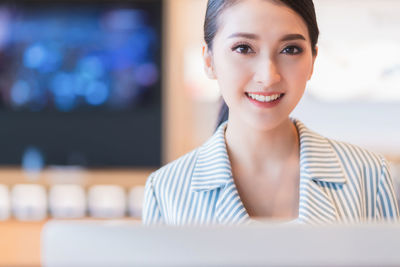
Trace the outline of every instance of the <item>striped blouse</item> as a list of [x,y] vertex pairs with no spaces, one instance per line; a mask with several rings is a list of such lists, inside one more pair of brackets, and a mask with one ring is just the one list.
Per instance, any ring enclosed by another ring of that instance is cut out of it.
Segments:
[[[297,222],[302,223],[314,224],[340,222],[345,223],[355,223],[381,221],[397,221],[399,216],[397,203],[392,181],[386,160],[382,157],[355,146],[325,138],[308,129],[299,120],[292,120],[299,131],[300,147],[300,168],[299,209]],[[145,196],[143,210],[143,224],[167,224],[172,225],[199,224],[203,225],[212,224],[235,224],[252,222],[240,198],[233,179],[225,141],[226,122],[217,129],[211,138],[200,147],[163,167],[150,175],[146,183]]]

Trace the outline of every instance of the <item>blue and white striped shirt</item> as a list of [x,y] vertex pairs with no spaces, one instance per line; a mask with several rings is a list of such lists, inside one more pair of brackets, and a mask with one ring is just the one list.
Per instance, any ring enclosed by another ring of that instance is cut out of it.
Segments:
[[[338,222],[345,223],[355,223],[381,221],[397,221],[399,214],[392,181],[386,160],[382,157],[355,146],[325,138],[313,132],[307,128],[298,120],[293,120],[299,132],[300,146],[300,164],[299,215],[296,222],[313,224]],[[240,198],[233,179],[225,141],[226,122],[220,126],[212,137],[200,147],[163,167],[150,175],[146,184],[143,212],[143,224],[167,224],[174,225],[197,224],[205,225],[210,224],[230,224],[247,223],[251,220]]]

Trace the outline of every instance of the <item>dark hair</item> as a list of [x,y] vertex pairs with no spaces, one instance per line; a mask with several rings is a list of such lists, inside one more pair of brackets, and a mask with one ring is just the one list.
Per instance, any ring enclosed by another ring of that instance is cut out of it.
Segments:
[[[311,42],[311,46],[313,54],[316,54],[316,47],[318,40],[319,35],[319,31],[315,12],[315,8],[312,0],[273,0],[283,4],[290,8],[303,18],[307,26]],[[215,36],[218,29],[218,18],[223,11],[229,7],[235,5],[239,0],[208,0],[206,13],[205,17],[204,28],[204,39],[209,49],[212,50],[213,41]],[[223,100],[222,106],[218,117],[218,121],[217,125],[219,125],[223,122],[228,119],[228,108]]]

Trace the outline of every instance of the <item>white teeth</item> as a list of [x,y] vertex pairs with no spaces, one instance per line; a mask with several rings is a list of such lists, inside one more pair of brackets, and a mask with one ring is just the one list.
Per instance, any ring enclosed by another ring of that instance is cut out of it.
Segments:
[[261,102],[269,102],[273,101],[277,99],[281,96],[281,94],[277,94],[268,96],[258,95],[260,94],[254,94],[248,93],[248,96],[253,99]]

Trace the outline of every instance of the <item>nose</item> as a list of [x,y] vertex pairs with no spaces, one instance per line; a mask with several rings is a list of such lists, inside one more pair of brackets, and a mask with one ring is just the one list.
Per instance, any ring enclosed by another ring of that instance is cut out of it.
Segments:
[[279,82],[281,80],[281,76],[278,69],[276,64],[273,60],[269,59],[264,59],[258,64],[257,64],[255,72],[254,79],[256,83],[261,85],[264,87],[268,87],[274,84]]

